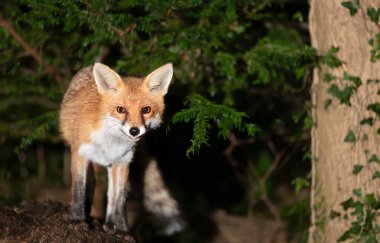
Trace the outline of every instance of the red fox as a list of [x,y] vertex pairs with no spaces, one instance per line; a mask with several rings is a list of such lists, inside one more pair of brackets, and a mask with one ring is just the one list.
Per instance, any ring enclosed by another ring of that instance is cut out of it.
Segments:
[[[95,63],[94,65],[83,69],[76,74],[64,96],[61,107],[60,116],[60,129],[64,140],[70,145],[71,153],[72,197],[70,220],[71,224],[86,222],[91,205],[93,190],[93,163],[107,167],[108,180],[107,203],[105,225],[113,225],[115,229],[128,232],[128,226],[126,208],[127,188],[129,165],[134,160],[134,155],[138,142],[148,130],[159,127],[164,110],[164,97],[168,90],[173,74],[173,68],[171,62],[157,69],[144,78],[129,77],[123,78],[105,64]],[[144,204],[148,211],[156,215],[164,221],[166,225],[165,231],[169,234],[181,230],[184,224],[181,218],[177,202],[173,199],[164,184],[154,159],[149,159],[144,177]]]

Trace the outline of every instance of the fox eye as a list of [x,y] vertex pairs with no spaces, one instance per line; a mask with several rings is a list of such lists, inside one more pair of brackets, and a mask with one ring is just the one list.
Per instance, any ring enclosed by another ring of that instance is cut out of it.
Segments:
[[119,113],[126,113],[126,109],[125,108],[121,106],[117,106],[116,111]]
[[149,106],[145,106],[147,107],[143,107],[141,111],[142,111],[143,114],[147,114],[151,112],[151,107]]

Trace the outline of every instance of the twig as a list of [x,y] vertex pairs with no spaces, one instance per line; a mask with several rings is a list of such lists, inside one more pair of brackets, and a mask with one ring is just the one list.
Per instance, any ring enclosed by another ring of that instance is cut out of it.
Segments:
[[267,143],[268,146],[275,157],[272,162],[271,165],[265,173],[263,177],[264,180],[267,180],[269,177],[278,166],[279,163],[282,159],[288,150],[287,148],[283,148],[280,152],[276,149],[272,140],[269,140]]
[[38,53],[36,49],[30,46],[21,35],[17,32],[13,26],[11,21],[3,19],[0,14],[0,26],[8,32],[25,50],[27,55],[31,56],[42,68],[43,66],[44,73],[48,75],[54,75],[55,80],[60,83],[64,80],[63,79],[62,77],[59,73],[57,68],[53,65],[49,65],[44,63],[42,56]]
[[251,175],[255,178],[259,185],[261,192],[260,198],[265,204],[268,208],[271,213],[274,217],[277,222],[282,222],[280,214],[277,208],[271,200],[269,199],[267,190],[266,185],[267,178],[264,177],[266,176],[261,176],[253,165],[253,162],[251,158],[245,149],[243,149],[248,165],[248,169]]
[[10,33],[15,40],[25,49],[26,53],[34,58],[38,64],[42,66],[44,65],[43,62],[42,58],[37,51],[28,44],[18,33],[14,28],[11,22],[11,21],[0,18],[0,26]]
[[[255,196],[255,192],[252,182],[257,182],[261,192],[260,199],[266,206],[277,222],[282,222],[279,211],[275,204],[270,200],[266,186],[266,182],[276,169],[288,162],[294,155],[301,144],[291,141],[289,145],[279,150],[271,139],[267,139],[266,143],[269,149],[274,156],[270,167],[266,170],[264,175],[260,175],[253,162],[252,157],[244,146],[251,144],[257,141],[256,138],[242,139],[238,139],[235,134],[231,133],[228,138],[230,143],[224,151],[227,160],[233,169],[239,180],[241,180],[246,186],[248,201],[247,217],[252,217],[252,207],[256,201]],[[238,146],[242,150],[247,164],[246,168],[243,169],[239,167],[239,162],[234,158],[233,153]]]

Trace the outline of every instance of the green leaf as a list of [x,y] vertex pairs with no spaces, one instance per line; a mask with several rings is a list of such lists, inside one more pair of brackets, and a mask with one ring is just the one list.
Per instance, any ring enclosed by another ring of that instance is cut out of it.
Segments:
[[339,50],[339,48],[337,47],[331,47],[327,53],[321,60],[321,62],[326,64],[328,67],[332,68],[336,68],[342,65],[343,62],[336,57],[338,56],[336,56]]
[[379,103],[375,102],[377,103],[372,103],[367,106],[367,109],[375,113],[377,116],[378,117],[380,118],[380,103]]
[[304,129],[308,129],[312,127],[314,124],[314,122],[311,116],[309,115],[308,115],[304,117],[303,122],[303,127]]
[[380,172],[378,171],[374,172],[374,174],[372,176],[373,181],[375,179],[379,179],[380,177]]
[[294,14],[293,13],[292,19],[293,19],[299,22],[303,22],[304,20],[302,13],[302,12],[299,11],[297,12]]
[[346,136],[344,140],[344,142],[348,143],[352,143],[356,142],[356,138],[354,132],[351,130],[350,129]]
[[368,141],[369,139],[368,134],[363,134],[362,139],[362,141]]
[[350,15],[353,16],[356,14],[359,8],[359,0],[354,0],[350,1],[342,2],[341,5],[349,10]]
[[362,170],[364,166],[362,165],[356,164],[358,165],[354,165],[354,167],[352,173],[355,175],[359,174]]
[[372,83],[376,84],[380,83],[380,80],[378,79],[368,79],[367,82],[367,84],[371,84]]
[[376,154],[372,154],[368,162],[371,163],[371,162],[380,163],[380,161]]
[[371,21],[375,23],[377,23],[379,21],[380,13],[380,8],[377,9],[377,10],[374,8],[370,7],[368,8],[367,9],[367,14],[370,18]]
[[352,198],[351,196],[350,198],[345,201],[342,202],[341,205],[345,211],[346,210],[349,208],[350,208],[354,207],[355,203],[353,199]]
[[370,51],[371,57],[370,56],[370,61],[373,62],[378,61],[376,60],[380,59],[380,32],[379,32],[374,35],[374,38],[370,38],[368,43],[369,43],[372,48]]
[[310,184],[308,180],[305,178],[299,177],[292,180],[291,184],[295,186],[295,194],[298,195],[298,194],[301,190],[302,188],[310,186]]
[[354,91],[352,87],[346,85],[343,90],[340,90],[338,86],[336,84],[332,84],[327,91],[327,93],[338,99],[342,105],[343,104],[350,105],[350,98],[353,92]]
[[372,126],[373,124],[374,118],[372,117],[368,117],[370,118],[366,118],[362,120],[361,119],[360,125],[367,125]]
[[339,212],[332,210],[330,212],[329,218],[332,219],[339,217],[340,217],[341,214]]
[[352,81],[354,84],[355,88],[358,88],[362,83],[361,79],[360,78],[360,77],[350,75],[346,72],[344,72],[343,77],[344,80]]
[[250,123],[245,125],[245,129],[247,133],[247,135],[251,136],[255,136],[257,133],[261,131],[261,130],[257,125]]
[[352,191],[354,195],[357,195],[355,196],[361,197],[362,195],[362,191],[359,187],[358,189],[353,189],[353,191]]
[[337,78],[337,77],[331,74],[332,73],[327,73],[327,72],[323,74],[323,81],[327,83],[329,83]]
[[369,204],[369,206],[373,209],[378,209],[380,207],[380,203],[376,198],[374,194],[375,193],[371,193],[364,196],[366,197],[364,199],[367,204]]
[[344,232],[344,234],[339,238],[338,238],[337,242],[343,242],[350,238],[351,238],[351,232],[349,231],[348,231]]

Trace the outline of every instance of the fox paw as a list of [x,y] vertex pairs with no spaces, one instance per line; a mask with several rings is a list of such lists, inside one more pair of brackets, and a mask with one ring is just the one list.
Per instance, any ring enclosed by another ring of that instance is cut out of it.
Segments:
[[126,231],[118,230],[114,224],[110,222],[108,222],[103,225],[103,229],[106,233],[111,234],[117,235],[116,236],[116,237],[126,241],[128,243],[136,243],[135,239]]
[[115,234],[116,232],[116,228],[114,224],[110,222],[106,222],[103,226],[103,229],[106,233],[111,234]]
[[70,220],[69,223],[69,229],[76,230],[76,231],[79,230],[89,231],[90,227],[88,223],[82,220]]
[[116,235],[116,237],[121,238],[121,239],[126,241],[128,243],[136,243],[135,239],[127,232],[123,231],[117,230]]

